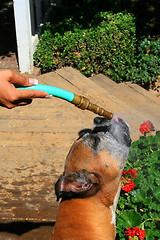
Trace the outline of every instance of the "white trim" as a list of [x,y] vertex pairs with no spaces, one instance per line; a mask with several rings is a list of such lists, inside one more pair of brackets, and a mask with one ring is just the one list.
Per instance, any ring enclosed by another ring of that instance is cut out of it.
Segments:
[[14,6],[15,24],[16,30],[17,44],[18,52],[18,56],[19,68],[20,72],[24,73],[26,72],[31,73],[33,69],[33,48],[32,41],[31,24],[30,9],[30,5],[29,0],[13,0]]
[[[33,53],[35,52],[37,43],[38,43],[40,30],[41,27],[46,20],[49,11],[52,7],[54,4],[51,2],[61,2],[61,0],[45,0],[45,3],[41,0],[35,0],[35,4],[32,0],[13,0],[14,9],[15,25],[16,30],[17,46],[18,57],[19,71],[23,73],[31,73],[33,70]],[[42,16],[42,2],[46,4],[44,16]]]

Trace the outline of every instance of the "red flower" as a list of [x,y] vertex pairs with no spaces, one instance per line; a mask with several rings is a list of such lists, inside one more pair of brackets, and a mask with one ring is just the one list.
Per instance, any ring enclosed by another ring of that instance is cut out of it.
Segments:
[[134,169],[130,169],[127,171],[123,170],[122,174],[125,175],[131,175],[133,180],[136,176],[137,172],[138,171]]
[[122,179],[122,190],[126,192],[128,192],[132,191],[133,188],[137,186],[136,185],[133,181],[132,183],[132,178],[133,180],[136,176],[137,172],[137,170],[133,169],[129,169],[128,171],[124,170],[122,172],[122,176],[123,174]]
[[135,230],[132,228],[130,227],[129,226],[125,232],[125,235],[129,237],[134,237],[135,235]]
[[128,178],[128,182],[126,182],[122,183],[122,190],[126,192],[128,192],[132,191],[133,188],[136,187],[136,184],[130,180]]
[[150,132],[150,131],[154,131],[155,129],[153,125],[150,121],[144,121],[140,126],[139,131],[143,134]]
[[127,173],[127,171],[123,170],[122,173],[122,175],[126,175]]
[[129,237],[128,239],[132,240],[131,239],[135,236],[137,236],[139,240],[143,240],[146,235],[146,232],[143,230],[137,227],[132,228],[130,227],[129,226],[125,232],[125,235]]
[[129,169],[127,173],[129,173],[127,174],[132,176],[132,180],[133,179],[136,177],[137,171],[138,170],[133,169]]

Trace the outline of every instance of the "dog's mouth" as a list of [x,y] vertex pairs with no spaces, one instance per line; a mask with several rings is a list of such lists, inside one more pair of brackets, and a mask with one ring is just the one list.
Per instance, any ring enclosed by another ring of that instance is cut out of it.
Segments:
[[[131,142],[129,127],[127,123],[122,119],[118,117],[115,114],[111,120],[106,119],[108,118],[101,117],[97,117],[95,118],[93,123],[94,123],[92,131],[91,130],[92,139],[94,138],[94,141],[95,143],[99,143],[100,141],[99,139],[98,141],[98,136],[105,135],[108,133],[111,136],[119,143],[128,147],[130,146]],[[97,135],[94,137],[93,136],[93,135]]]
[[111,126],[108,124],[109,125],[106,125],[102,126],[104,125],[100,126],[95,126],[91,132],[93,134],[100,132],[107,133],[105,132],[109,132]]
[[101,133],[99,132],[105,133],[110,131],[111,127],[111,120],[109,120],[106,118],[100,117],[96,117],[95,119],[94,117],[93,124],[94,122],[93,128],[91,132],[92,134]]

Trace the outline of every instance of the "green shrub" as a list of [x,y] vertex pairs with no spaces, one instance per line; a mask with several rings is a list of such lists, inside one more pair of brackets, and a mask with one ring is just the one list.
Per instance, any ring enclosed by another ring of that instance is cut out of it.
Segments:
[[[126,227],[138,227],[146,231],[146,240],[159,240],[159,230],[158,230],[160,218],[159,216],[160,208],[160,187],[159,189],[160,181],[160,177],[159,173],[160,167],[160,134],[157,133],[157,136],[153,136],[145,137],[139,140],[132,143],[131,148],[129,160],[125,168],[127,170],[131,168],[136,169],[138,173],[134,181],[136,187],[131,192],[127,193],[122,192],[118,203],[117,212],[117,240],[129,239],[124,236],[124,231]],[[138,237],[134,239],[139,239]]]
[[158,79],[158,75],[160,75],[160,39],[156,40],[150,40],[149,36],[148,38],[145,38],[137,44],[137,56],[135,56],[135,65],[132,70],[131,75],[131,81],[136,83],[147,88],[149,88],[151,84],[152,86]]
[[50,30],[48,30],[44,32],[40,40],[39,41],[37,48],[37,50],[34,55],[34,57],[35,65],[40,67],[43,73],[44,72],[48,72],[52,70],[53,64],[53,54],[52,50],[53,46],[53,38],[52,34]]
[[[70,66],[80,70],[82,74],[86,75],[87,77],[96,74],[102,73],[108,76],[117,82],[127,81],[131,81],[149,89],[158,80],[158,76],[160,73],[160,39],[156,40],[144,37],[139,41],[136,42],[136,38],[135,33],[136,29],[133,16],[129,14],[118,13],[114,14],[110,12],[102,12],[94,15],[93,12],[87,13],[87,9],[83,9],[85,6],[77,6],[77,8],[73,8],[73,13],[71,13],[62,8],[57,11],[57,16],[54,16],[54,23],[47,23],[44,28],[44,32],[41,37],[36,51],[34,55],[35,65],[41,68],[42,72],[48,72],[64,66]],[[80,15],[80,8],[84,11],[84,15]]]
[[[136,39],[135,34],[135,30],[134,18],[129,14],[119,13],[115,14],[108,12],[103,12],[96,15],[92,21],[90,28],[83,29],[81,25],[70,18],[66,19],[65,24],[58,23],[58,27],[48,24],[41,38],[37,47],[37,50],[34,56],[36,66],[40,67],[43,72],[54,70],[63,66],[71,66],[81,71],[84,75],[89,76],[100,73],[108,75],[116,82],[126,81],[130,79],[130,74],[134,60],[135,48],[135,43]],[[55,31],[60,25],[64,27],[61,31]],[[68,27],[69,30],[65,31]]]

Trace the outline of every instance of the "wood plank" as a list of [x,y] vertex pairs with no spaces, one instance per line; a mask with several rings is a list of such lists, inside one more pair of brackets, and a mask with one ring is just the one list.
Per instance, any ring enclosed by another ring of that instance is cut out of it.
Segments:
[[[66,101],[55,98],[50,99],[37,99],[30,105],[9,110],[1,107],[0,116],[0,157],[1,161],[0,176],[0,222],[24,221],[41,222],[51,222],[55,221],[55,217],[58,204],[57,205],[54,189],[54,184],[63,172],[66,156],[73,142],[78,136],[78,132],[84,128],[91,128],[94,114],[87,111],[82,111]],[[60,85],[71,91],[75,90],[78,94],[82,93],[71,84],[62,78],[55,76],[55,74],[41,76],[45,84],[50,82],[56,86]]]
[[68,134],[26,133],[1,133],[1,137],[5,140],[1,141],[0,148],[1,167],[0,176],[0,183],[1,187],[0,196],[0,222],[21,221],[46,222],[55,221],[55,217],[58,204],[57,204],[54,192],[54,184],[63,172],[64,164],[66,156],[75,136],[75,133],[68,136]]
[[[0,222],[20,221],[47,222],[54,221],[57,207],[54,191],[54,185],[58,178],[63,172],[66,156],[73,142],[78,136],[78,132],[85,128],[91,128],[93,119],[96,115],[88,111],[82,111],[66,101],[55,98],[50,99],[35,99],[31,105],[10,110],[1,107],[0,116],[0,156],[1,160],[0,177]],[[70,68],[65,68],[54,73],[50,73],[39,76],[38,80],[43,83],[62,88],[87,97],[93,102],[111,111],[117,113],[128,121],[130,125],[132,135],[134,140],[138,138],[140,134],[138,128],[142,121],[154,119],[155,115],[151,116],[149,111],[140,111],[137,104],[136,109],[125,100],[118,97],[116,90],[112,92],[101,87],[75,70]]]
[[139,125],[144,121],[148,120],[152,121],[156,129],[158,130],[160,125],[159,117],[159,109],[158,105],[149,104],[151,103],[146,97],[144,102],[141,97],[138,95],[130,93],[128,89],[123,89],[122,86],[116,85],[118,87],[113,86],[109,86],[105,88],[98,85],[90,79],[85,77],[76,70],[71,68],[66,67],[56,71],[57,74],[67,80],[72,84],[89,96],[89,98],[101,106],[110,111],[117,114],[123,118],[129,123],[131,130],[131,135],[133,140],[138,139],[140,135],[139,130]]

